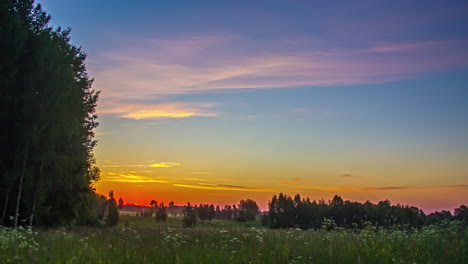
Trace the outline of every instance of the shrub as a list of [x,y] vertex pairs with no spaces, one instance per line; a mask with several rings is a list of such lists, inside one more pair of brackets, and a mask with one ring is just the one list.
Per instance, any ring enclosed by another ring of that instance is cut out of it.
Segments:
[[106,226],[111,227],[111,226],[115,226],[118,224],[119,220],[119,214],[117,205],[114,198],[108,200],[108,215],[106,221]]
[[197,213],[193,207],[192,207],[189,202],[185,207],[183,213],[184,216],[182,220],[184,228],[185,227],[195,227],[195,226],[197,222]]

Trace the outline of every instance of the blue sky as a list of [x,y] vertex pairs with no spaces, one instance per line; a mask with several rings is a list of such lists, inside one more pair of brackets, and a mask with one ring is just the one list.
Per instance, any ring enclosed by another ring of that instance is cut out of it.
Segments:
[[[468,90],[468,4],[464,1],[355,1],[346,2],[320,1],[84,1],[43,0],[39,1],[53,18],[52,24],[72,27],[72,41],[88,52],[88,71],[95,79],[94,88],[102,91],[98,111],[101,124],[97,132],[99,143],[95,154],[103,174],[97,189],[105,193],[112,188],[130,201],[141,203],[153,196],[182,203],[189,199],[230,203],[250,195],[263,204],[277,191],[299,192],[314,199],[327,198],[338,192],[346,199],[363,200],[389,199],[402,203],[411,203],[429,210],[450,209],[466,202],[468,183]],[[151,164],[158,164],[171,161],[174,166],[143,170]],[[284,185],[294,179],[294,185]]]

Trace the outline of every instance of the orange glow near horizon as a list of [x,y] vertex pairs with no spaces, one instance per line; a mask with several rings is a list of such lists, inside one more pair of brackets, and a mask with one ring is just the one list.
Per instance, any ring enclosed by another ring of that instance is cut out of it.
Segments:
[[125,204],[134,204],[142,206],[148,206],[151,200],[166,203],[173,202],[177,205],[185,205],[188,201],[192,204],[214,204],[220,206],[238,204],[241,199],[251,199],[256,200],[262,210],[268,210],[268,202],[274,194],[285,193],[289,195],[300,194],[303,199],[307,197],[313,200],[329,200],[336,194],[341,196],[346,200],[364,202],[368,200],[374,203],[387,199],[394,204],[399,204],[416,206],[422,209],[427,213],[443,210],[452,210],[465,202],[465,197],[467,186],[461,185],[432,187],[428,186],[350,186],[346,187],[322,186],[314,186],[304,183],[303,179],[295,178],[277,182],[271,181],[267,184],[263,183],[263,187],[255,187],[259,184],[237,185],[250,181],[245,179],[225,178],[216,178],[202,177],[198,178],[176,177],[150,176],[152,172],[146,171],[147,175],[139,175],[135,170],[135,174],[123,173],[103,172],[101,181],[96,185],[97,192],[106,196],[109,191],[113,190],[116,198],[122,198]]

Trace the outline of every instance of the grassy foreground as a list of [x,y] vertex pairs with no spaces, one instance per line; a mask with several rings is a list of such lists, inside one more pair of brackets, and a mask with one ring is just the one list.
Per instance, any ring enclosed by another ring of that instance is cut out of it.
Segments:
[[371,226],[363,230],[308,231],[300,230],[273,230],[260,227],[259,223],[248,224],[226,221],[215,220],[210,223],[201,223],[195,228],[181,228],[180,219],[170,218],[167,223],[159,224],[152,219],[129,216],[121,216],[119,227],[102,229],[94,228],[84,228],[41,230],[22,230],[0,229],[0,262],[5,263],[221,263],[225,264],[230,263],[468,263],[468,234],[457,221],[436,227],[429,227],[419,231],[405,231],[377,229]]

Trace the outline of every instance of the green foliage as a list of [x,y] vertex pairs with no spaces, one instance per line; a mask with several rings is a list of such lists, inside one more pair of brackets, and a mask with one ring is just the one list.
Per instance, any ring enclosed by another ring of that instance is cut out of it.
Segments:
[[457,264],[466,263],[468,256],[468,234],[460,221],[447,221],[437,225],[425,227],[419,230],[400,230],[380,228],[371,224],[360,230],[333,230],[335,231],[288,229],[244,228],[242,223],[236,221],[212,220],[215,225],[211,228],[211,223],[201,224],[195,228],[180,228],[180,219],[170,219],[160,225],[154,225],[154,220],[140,217],[124,217],[130,227],[120,226],[106,229],[88,228],[58,229],[0,229],[0,263],[230,263],[234,264],[241,263],[381,263],[385,264],[404,263],[446,263]]
[[118,224],[119,220],[119,213],[118,208],[116,202],[114,198],[110,198],[108,201],[108,215],[106,221],[106,226],[110,227],[115,226]]
[[335,220],[334,222],[333,218],[324,218],[322,222],[322,229],[329,231],[335,229],[336,225]]
[[459,208],[455,209],[454,217],[459,221],[463,222],[466,225],[468,225],[468,207],[464,205],[461,205]]
[[235,207],[236,206],[225,205],[222,209],[218,206],[217,205],[214,211],[214,218],[219,219],[227,220],[231,220],[235,217],[237,213]]
[[250,199],[246,199],[248,200],[241,200],[238,207],[239,209],[239,214],[237,218],[238,221],[253,221],[257,218],[256,217],[259,212],[259,207],[256,202]]
[[[26,223],[47,226],[66,225],[83,222],[90,223],[93,216],[90,208],[93,198],[92,183],[99,179],[99,170],[96,166],[92,151],[95,145],[93,129],[97,126],[95,109],[99,93],[91,89],[92,81],[87,74],[85,64],[86,54],[79,48],[70,43],[70,29],[53,28],[49,26],[50,16],[43,11],[40,5],[36,5],[30,0],[5,0],[0,3],[0,119],[2,125],[0,132],[0,143],[2,147],[0,173],[0,201],[1,211],[0,225],[15,226]],[[15,216],[11,221],[7,216]]]
[[168,215],[166,211],[166,206],[162,203],[161,203],[158,208],[156,214],[155,218],[157,222],[165,222],[167,220],[168,216]]
[[195,227],[195,226],[197,223],[197,213],[195,209],[189,204],[191,203],[186,203],[188,204],[184,207],[183,214],[183,220],[182,218],[183,226],[186,227]]
[[269,213],[268,211],[270,227],[275,228],[279,228],[281,227],[286,228],[290,228],[294,227],[294,221],[296,217],[294,212],[295,206],[292,197],[280,193],[279,196],[274,195],[272,199],[269,203]]
[[[269,204],[268,221],[271,228],[287,228],[318,229],[323,227],[324,223],[323,219],[327,219],[325,225],[329,229],[328,223],[332,220],[337,227],[348,228],[360,228],[364,227],[366,222],[370,222],[375,225],[388,228],[397,226],[401,228],[419,228],[423,226],[426,216],[423,211],[415,207],[399,205],[391,205],[390,200],[382,201],[377,204],[373,204],[369,202],[363,204],[358,202],[344,201],[340,196],[336,195],[328,203],[324,201],[312,201],[308,198],[303,200],[298,193],[294,198],[290,196],[281,193],[277,196],[275,194]],[[436,217],[434,221],[429,221],[425,224],[437,223],[440,219]],[[450,213],[448,219],[452,219]]]
[[267,227],[268,225],[268,214],[264,213],[262,213],[261,219],[262,225],[263,227]]
[[211,221],[213,218],[215,214],[215,212],[214,205],[202,204],[199,205],[199,206],[195,208],[197,215],[203,222],[207,220]]

